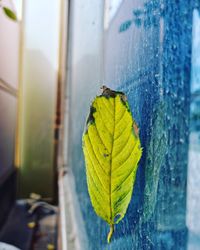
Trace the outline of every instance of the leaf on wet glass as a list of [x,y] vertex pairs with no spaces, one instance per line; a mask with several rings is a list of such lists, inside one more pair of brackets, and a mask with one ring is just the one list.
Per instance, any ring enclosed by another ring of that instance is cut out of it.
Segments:
[[92,205],[96,213],[110,225],[110,231],[107,238],[108,243],[110,242],[114,229],[114,225],[121,221],[125,214],[131,199],[139,160],[140,160],[142,153],[138,128],[132,116],[127,99],[124,93],[111,90],[103,85],[103,90],[102,94],[94,99],[90,108],[90,113],[86,124],[86,128],[83,137],[83,150],[85,158],[88,189]]
[[6,16],[15,21],[17,20],[17,17],[15,13],[10,9],[6,7],[3,7],[3,10],[6,15]]

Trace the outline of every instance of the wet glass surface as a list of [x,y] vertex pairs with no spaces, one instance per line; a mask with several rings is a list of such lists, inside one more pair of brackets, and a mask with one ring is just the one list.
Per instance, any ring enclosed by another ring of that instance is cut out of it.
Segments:
[[[71,15],[69,69],[70,102],[71,106],[69,150],[70,165],[74,174],[77,194],[83,218],[85,231],[89,249],[188,249],[198,249],[200,245],[199,237],[200,233],[198,221],[199,194],[198,187],[200,181],[199,173],[200,164],[198,160],[200,149],[199,131],[200,121],[199,111],[200,107],[200,79],[199,74],[200,68],[198,52],[200,48],[199,39],[200,35],[199,24],[199,13],[191,2],[181,0],[174,2],[154,0],[150,1],[106,1],[104,7],[101,1],[95,0],[91,5],[88,0],[83,3],[74,0],[70,10]],[[139,126],[143,150],[133,195],[125,218],[117,225],[113,240],[108,247],[106,243],[106,235],[109,227],[94,213],[88,195],[86,181],[81,139],[85,121],[91,100],[99,93],[99,88],[103,83],[111,88],[125,92],[128,97],[133,115]]]

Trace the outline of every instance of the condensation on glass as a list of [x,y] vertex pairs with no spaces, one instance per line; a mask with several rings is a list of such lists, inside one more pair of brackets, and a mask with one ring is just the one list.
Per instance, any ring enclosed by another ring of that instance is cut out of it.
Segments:
[[[200,244],[199,201],[198,187],[200,182],[199,172],[200,132],[200,79],[199,74],[200,70],[199,57],[200,44],[199,15],[198,4],[182,0],[176,1],[153,0],[149,1],[133,0],[115,1],[107,0],[104,4],[99,0],[83,2],[76,0],[70,6],[70,21],[68,66],[69,66],[68,82],[70,94],[70,108],[71,112],[69,125],[70,129],[69,148],[69,164],[75,177],[76,194],[78,198],[85,232],[88,243],[88,249],[157,249],[199,249]],[[106,237],[108,230],[106,223],[96,216],[91,205],[87,189],[81,139],[85,121],[91,100],[99,93],[99,88],[103,83],[113,89],[122,91],[127,94],[132,113],[139,126],[143,150],[132,199],[125,217],[116,227],[114,237],[110,245],[106,245]]]

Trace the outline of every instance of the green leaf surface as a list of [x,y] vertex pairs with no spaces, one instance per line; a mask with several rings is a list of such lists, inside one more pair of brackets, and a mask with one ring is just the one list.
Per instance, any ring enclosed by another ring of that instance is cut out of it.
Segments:
[[15,21],[17,20],[17,17],[15,13],[10,9],[6,7],[3,7],[3,10],[6,15],[6,16]]
[[134,185],[138,163],[141,157],[142,151],[139,138],[137,125],[133,119],[130,110],[127,99],[124,93],[111,90],[103,85],[103,93],[95,98],[92,103],[89,116],[87,122],[85,131],[83,135],[83,150],[85,158],[88,189],[92,205],[96,213],[110,225],[110,231],[107,240],[110,242],[114,229],[114,224],[117,224],[124,216],[130,202]]

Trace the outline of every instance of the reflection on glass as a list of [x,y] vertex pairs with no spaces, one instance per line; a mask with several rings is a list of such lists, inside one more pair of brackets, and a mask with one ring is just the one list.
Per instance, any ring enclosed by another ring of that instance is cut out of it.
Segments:
[[192,56],[192,65],[191,88],[191,94],[190,117],[190,137],[189,158],[188,177],[187,200],[187,224],[189,231],[189,235],[188,250],[196,250],[200,248],[200,194],[199,189],[200,191],[200,18],[198,10],[194,10],[193,15],[193,33]]

